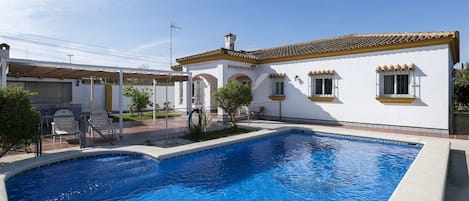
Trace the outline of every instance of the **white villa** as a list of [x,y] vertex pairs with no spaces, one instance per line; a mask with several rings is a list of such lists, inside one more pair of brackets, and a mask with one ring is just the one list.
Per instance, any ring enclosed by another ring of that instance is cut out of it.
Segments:
[[235,50],[235,35],[230,33],[225,36],[225,47],[176,59],[180,65],[172,67],[174,71],[180,71],[192,74],[192,80],[176,83],[174,89],[175,108],[201,108],[217,112],[219,116],[224,116],[223,110],[217,108],[213,95],[214,91],[230,81],[239,81],[251,86],[254,99],[249,110],[258,111],[262,106],[265,118],[332,124],[355,125],[431,132],[449,134],[452,122],[452,70],[454,65],[459,62],[459,31],[449,31],[445,32],[424,32],[365,34],[354,34],[252,51]]

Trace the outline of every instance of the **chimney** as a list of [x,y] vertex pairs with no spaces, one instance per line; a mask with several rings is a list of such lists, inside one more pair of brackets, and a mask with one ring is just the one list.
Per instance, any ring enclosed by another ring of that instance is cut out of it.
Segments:
[[234,45],[237,40],[237,36],[235,34],[229,33],[225,35],[225,48],[227,49],[234,50]]
[[10,46],[8,44],[4,43],[0,44],[0,58],[4,58],[8,59],[9,57],[9,52]]

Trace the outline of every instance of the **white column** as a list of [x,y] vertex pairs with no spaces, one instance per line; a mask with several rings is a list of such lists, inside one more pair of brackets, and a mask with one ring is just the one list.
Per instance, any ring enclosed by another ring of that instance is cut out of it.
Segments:
[[120,69],[119,72],[119,135],[122,139],[123,129],[123,69]]
[[[228,77],[223,73],[225,73],[224,68],[225,70],[226,65],[220,64],[217,67],[218,72],[217,79],[217,88],[219,88],[223,87],[225,83],[227,83],[228,79],[227,81]],[[217,106],[217,114],[218,118],[224,122],[227,120],[228,120],[228,116],[226,112],[221,108]]]
[[187,113],[189,114],[192,110],[192,73],[189,73],[188,77],[187,92],[186,102],[187,104]]
[[7,86],[7,75],[8,71],[7,60],[6,58],[1,58],[1,85],[0,87],[3,88]]
[[156,103],[157,105],[156,96],[156,79],[153,79],[153,115],[152,119],[153,117],[153,122],[157,121],[156,120]]
[[[165,127],[167,130],[168,126],[168,115],[169,109],[168,111],[169,106],[168,99],[168,85],[171,80],[171,75],[172,77],[171,73],[169,73],[169,77],[168,81],[165,86],[165,103],[167,103],[167,105],[165,111],[166,112],[165,117]],[[166,132],[167,134],[167,131]]]
[[90,114],[94,112],[94,98],[95,100],[94,95],[94,78],[96,77],[92,76],[90,78]]

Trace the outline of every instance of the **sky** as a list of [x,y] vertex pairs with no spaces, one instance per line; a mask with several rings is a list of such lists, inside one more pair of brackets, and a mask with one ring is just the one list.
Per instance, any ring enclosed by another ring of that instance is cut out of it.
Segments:
[[[170,70],[170,64],[176,65],[175,59],[180,57],[224,47],[224,35],[230,32],[239,36],[234,49],[241,50],[253,50],[333,37],[342,35],[359,33],[415,32],[460,30],[461,62],[469,62],[469,46],[468,42],[469,32],[469,1],[465,0],[426,1],[422,0],[411,1],[407,0],[276,0],[238,0],[234,1],[212,0],[1,0],[0,22],[0,43],[10,44],[10,57],[16,58],[75,63]],[[171,40],[169,27],[171,22],[182,29],[174,29]],[[170,59],[170,40],[172,44],[172,63]]]

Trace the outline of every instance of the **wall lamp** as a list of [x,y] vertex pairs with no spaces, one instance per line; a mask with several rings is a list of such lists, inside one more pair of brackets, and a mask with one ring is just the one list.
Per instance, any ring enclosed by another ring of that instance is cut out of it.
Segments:
[[298,81],[299,80],[299,76],[297,75],[294,77],[295,81]]

